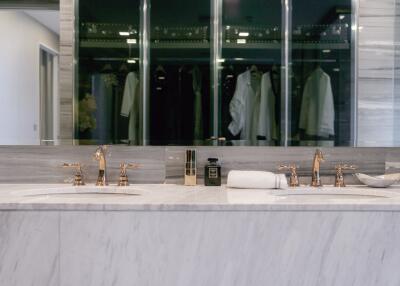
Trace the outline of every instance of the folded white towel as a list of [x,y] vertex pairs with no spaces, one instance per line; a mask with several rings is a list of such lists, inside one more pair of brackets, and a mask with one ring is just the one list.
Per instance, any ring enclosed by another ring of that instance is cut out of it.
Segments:
[[257,171],[230,171],[228,175],[227,183],[227,187],[233,188],[250,189],[283,189],[288,187],[286,176],[283,174],[275,174],[271,172]]

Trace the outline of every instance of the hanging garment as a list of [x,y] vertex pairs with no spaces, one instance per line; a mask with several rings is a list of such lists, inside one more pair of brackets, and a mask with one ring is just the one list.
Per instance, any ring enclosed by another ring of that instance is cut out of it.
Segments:
[[195,66],[191,72],[193,77],[192,80],[194,96],[194,143],[198,143],[199,139],[200,141],[204,139],[202,114],[202,95],[201,91],[202,85],[202,78],[200,70],[198,66]]
[[258,122],[254,123],[257,125],[257,136],[265,138],[265,140],[272,140],[277,139],[276,109],[276,96],[274,92],[272,81],[272,77],[269,72],[262,75],[261,81],[261,91],[259,100],[257,99],[256,103],[259,107],[259,113]]
[[118,84],[117,78],[114,74],[106,73],[100,73],[92,75],[92,93],[95,99],[97,108],[94,113],[94,117],[96,118],[96,127],[93,131],[93,139],[95,139],[97,144],[109,144],[113,143],[114,138],[112,129],[114,121],[114,111],[113,109],[116,90],[115,88]]
[[221,135],[228,140],[239,139],[234,137],[231,133],[228,128],[229,125],[232,120],[229,109],[229,106],[232,99],[235,91],[236,81],[236,77],[235,72],[232,66],[227,69],[223,69],[221,77],[222,77],[222,85],[220,103],[221,101],[220,107],[221,113],[220,117],[221,123]]
[[164,68],[160,64],[156,69],[152,71],[151,84],[150,109],[150,145],[167,145],[168,140],[166,139],[168,135],[167,128],[168,123],[167,118],[167,111],[171,112],[172,116],[174,112],[171,110],[166,110],[166,107],[169,100],[169,87],[168,89],[169,78],[167,77],[167,73]]
[[334,129],[334,122],[335,118],[334,103],[330,77],[319,67],[308,77],[304,88],[300,114],[299,127],[304,130],[307,135],[313,136],[328,137],[335,134]]
[[129,143],[133,145],[138,145],[140,142],[140,136],[141,132],[139,117],[139,107],[140,103],[139,96],[139,81],[135,72],[129,72],[126,78],[123,96],[121,110],[121,116],[129,117],[129,128],[128,135]]
[[194,66],[184,65],[179,68],[178,73],[178,86],[177,99],[174,103],[179,117],[179,144],[196,145],[200,145],[204,143],[204,139],[208,138],[210,122],[210,95],[209,88],[210,84],[209,67],[208,65],[198,65]]
[[271,78],[269,73],[264,73],[258,83],[253,79],[250,71],[246,71],[238,76],[234,95],[232,100],[230,103],[230,112],[232,119],[232,121],[228,127],[231,133],[235,136],[240,133],[240,139],[252,144],[257,143],[257,137],[263,137],[264,140],[276,139],[275,100],[275,95],[272,88]]

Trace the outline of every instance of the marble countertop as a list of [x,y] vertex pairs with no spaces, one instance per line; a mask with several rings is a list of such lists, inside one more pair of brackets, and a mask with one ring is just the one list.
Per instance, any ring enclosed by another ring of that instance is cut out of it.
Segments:
[[114,186],[102,187],[89,186],[75,187],[65,185],[10,185],[2,184],[0,188],[0,210],[48,210],[107,211],[322,211],[400,211],[400,186],[383,189],[376,189],[359,186],[355,186],[337,189],[330,186],[326,186],[320,189],[311,188],[306,186],[293,189],[281,190],[258,190],[230,189],[225,186],[219,187],[207,187],[201,186],[189,187],[178,185],[165,184],[155,185],[133,185],[129,187],[118,187]]

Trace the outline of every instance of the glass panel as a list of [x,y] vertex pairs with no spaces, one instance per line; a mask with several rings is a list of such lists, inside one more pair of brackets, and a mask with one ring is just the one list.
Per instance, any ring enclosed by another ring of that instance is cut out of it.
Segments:
[[54,112],[53,108],[54,102],[54,56],[48,52],[41,48],[40,53],[40,99],[41,106],[40,113],[41,118],[40,121],[40,133],[41,145],[55,145],[54,126]]
[[124,143],[141,144],[141,133],[139,113],[140,105],[139,78],[139,28],[140,18],[139,14],[140,0],[120,0],[116,1],[98,0],[79,0],[79,15],[78,26],[79,30],[77,42],[78,61],[77,66],[75,109],[75,138],[77,144],[117,144]]
[[150,145],[203,145],[208,143],[211,132],[210,75],[210,1],[198,0],[175,0],[171,1],[159,0],[152,0],[151,5],[151,30],[150,101]]
[[281,50],[282,36],[281,20],[282,9],[280,0],[265,1],[261,0],[223,0],[222,12],[223,16],[222,25],[222,56],[220,60],[221,65],[219,103],[219,134],[227,139],[227,145],[280,145],[281,137],[280,127],[281,117]]
[[289,145],[294,146],[300,145],[342,146],[350,146],[352,142],[352,103],[351,34],[351,0],[294,0],[293,5],[292,28],[292,66],[289,123]]

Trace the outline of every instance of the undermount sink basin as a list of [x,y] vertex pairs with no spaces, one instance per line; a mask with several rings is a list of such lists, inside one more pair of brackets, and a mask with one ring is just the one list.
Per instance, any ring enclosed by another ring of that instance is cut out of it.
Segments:
[[360,200],[372,200],[394,198],[392,197],[400,196],[400,194],[395,193],[386,191],[366,190],[351,190],[341,189],[337,190],[327,189],[328,190],[321,189],[311,190],[292,190],[276,191],[271,194],[278,199],[284,201],[305,201],[303,202],[312,201],[331,201]]
[[119,187],[107,186],[105,187],[89,186],[71,187],[48,188],[44,189],[34,189],[14,192],[13,194],[17,196],[30,197],[46,197],[69,198],[116,198],[120,197],[123,198],[135,196],[139,196],[140,194],[138,191],[131,187]]

